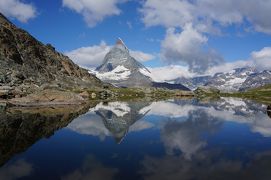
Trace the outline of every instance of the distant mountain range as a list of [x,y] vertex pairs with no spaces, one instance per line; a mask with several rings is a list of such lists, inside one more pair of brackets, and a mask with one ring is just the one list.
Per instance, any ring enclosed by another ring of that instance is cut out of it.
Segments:
[[214,74],[216,75],[210,76],[202,76],[190,78],[185,78],[185,77],[172,80],[176,84],[180,83],[180,84],[184,85],[193,90],[200,86],[207,86],[214,87],[222,91],[230,92],[233,91],[244,91],[251,88],[256,88],[267,84],[271,84],[271,71],[266,70],[262,71],[259,71],[254,68],[248,67],[244,68],[237,68],[229,72],[219,73]]

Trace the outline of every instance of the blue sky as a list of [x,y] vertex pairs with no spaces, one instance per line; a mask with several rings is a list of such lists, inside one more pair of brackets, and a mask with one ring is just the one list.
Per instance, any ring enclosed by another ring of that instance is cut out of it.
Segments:
[[8,17],[15,24],[31,33],[35,37],[44,43],[51,43],[58,50],[70,56],[75,62],[87,67],[94,67],[102,61],[102,56],[115,42],[117,37],[121,37],[139,60],[150,68],[167,68],[186,67],[187,73],[202,74],[222,70],[222,67],[235,68],[241,65],[254,65],[261,68],[267,64],[266,68],[271,68],[271,26],[270,20],[271,0],[242,0],[238,2],[230,0],[225,3],[218,0],[197,0],[193,1],[185,0],[143,0],[139,1],[131,0],[48,0],[44,1],[24,0],[0,0],[0,11]]

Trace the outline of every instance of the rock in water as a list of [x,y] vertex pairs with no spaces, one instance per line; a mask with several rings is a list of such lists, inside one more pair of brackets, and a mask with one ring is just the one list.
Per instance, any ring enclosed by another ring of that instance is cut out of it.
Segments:
[[49,84],[61,89],[83,88],[86,87],[102,86],[102,82],[94,76],[89,74],[88,71],[75,64],[66,56],[56,51],[54,47],[51,44],[45,45],[37,40],[24,30],[18,28],[0,13],[0,86],[16,87],[16,90],[28,94],[35,91],[40,90],[44,87]]

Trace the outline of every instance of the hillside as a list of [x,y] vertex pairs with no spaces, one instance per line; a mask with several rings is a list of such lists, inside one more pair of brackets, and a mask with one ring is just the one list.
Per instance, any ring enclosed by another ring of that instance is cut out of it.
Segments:
[[87,88],[102,86],[102,82],[93,75],[90,75],[87,70],[80,67],[74,63],[66,56],[56,51],[54,47],[49,44],[45,45],[33,37],[27,32],[19,28],[18,28],[0,13],[0,96],[19,96],[33,92],[42,90],[49,87],[58,89]]

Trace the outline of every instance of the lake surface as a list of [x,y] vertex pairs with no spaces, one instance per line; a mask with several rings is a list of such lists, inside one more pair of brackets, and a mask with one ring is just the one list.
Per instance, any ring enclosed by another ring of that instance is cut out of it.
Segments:
[[250,101],[245,101],[238,99],[224,98],[218,101],[210,102],[200,102],[196,100],[173,100],[153,102],[113,102],[92,104],[84,107],[70,107],[23,109],[13,108],[0,111],[0,179],[8,180],[13,179],[60,179],[67,180],[78,179],[105,180],[118,179],[122,180],[144,179],[148,180],[187,179],[244,179],[271,180],[271,117],[267,110],[267,106]]

